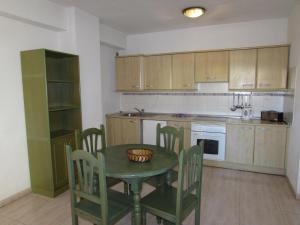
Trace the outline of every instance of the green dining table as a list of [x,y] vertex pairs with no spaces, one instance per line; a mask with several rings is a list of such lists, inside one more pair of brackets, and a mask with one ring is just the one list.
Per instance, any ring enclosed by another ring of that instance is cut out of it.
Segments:
[[[131,192],[133,195],[133,209],[134,207],[133,221],[132,221],[134,225],[141,225],[141,206],[140,204],[142,184],[144,180],[148,179],[149,177],[165,173],[177,165],[178,161],[177,155],[173,152],[168,152],[161,148],[154,145],[136,144],[129,144],[125,145],[110,146],[100,151],[104,153],[106,164],[106,176],[120,179],[124,181],[129,184]],[[149,149],[153,150],[153,156],[151,161],[142,163],[134,162],[128,160],[127,155],[127,150],[130,149],[137,149],[135,148]]]

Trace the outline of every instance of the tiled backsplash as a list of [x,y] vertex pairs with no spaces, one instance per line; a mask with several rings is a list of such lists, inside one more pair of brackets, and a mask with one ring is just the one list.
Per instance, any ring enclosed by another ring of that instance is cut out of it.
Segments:
[[[171,92],[166,93],[162,92],[136,93],[124,93],[121,96],[121,111],[132,111],[134,107],[142,108],[149,112],[176,113],[206,114],[217,115],[241,116],[241,109],[234,111],[229,110],[233,103],[233,93],[226,90],[224,92],[224,86],[222,89],[223,84],[216,84],[211,84],[215,92],[202,90],[201,88],[201,92],[194,92],[186,93],[179,92],[175,93]],[[293,94],[280,92],[272,93],[257,92],[252,94],[252,103],[255,117],[259,117],[262,110],[270,110],[283,111],[286,109],[290,110],[293,107],[291,105],[293,101]],[[221,86],[221,88],[216,88],[217,85]]]

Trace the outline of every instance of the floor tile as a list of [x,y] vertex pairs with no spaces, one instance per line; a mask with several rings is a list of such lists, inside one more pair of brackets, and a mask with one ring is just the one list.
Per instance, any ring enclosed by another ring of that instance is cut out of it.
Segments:
[[3,217],[1,217],[0,220],[0,224],[3,225],[23,225],[23,224],[17,221],[13,220]]
[[288,213],[284,213],[285,218],[286,220],[286,224],[289,225],[300,225],[300,215],[298,214]]
[[[201,208],[201,225],[300,225],[300,201],[296,200],[285,177],[255,173],[238,171],[209,167],[205,167],[203,173],[202,197]],[[70,195],[68,191],[53,199],[33,194],[30,194],[4,207],[0,208],[0,225],[71,225],[70,200]],[[183,221],[183,225],[194,225],[194,211]],[[131,215],[129,214],[116,223],[119,225],[124,225],[131,224]],[[156,225],[157,223],[155,216],[147,214],[147,225]],[[148,185],[143,185],[142,196],[144,196],[151,192],[154,188]],[[119,191],[123,191],[123,184],[119,184],[113,188]],[[80,225],[91,225],[91,223],[80,219]]]

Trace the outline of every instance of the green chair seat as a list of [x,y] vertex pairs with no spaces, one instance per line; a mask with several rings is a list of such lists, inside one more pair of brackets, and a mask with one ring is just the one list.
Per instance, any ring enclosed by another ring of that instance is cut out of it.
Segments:
[[[125,196],[118,201],[115,199],[111,199],[109,195],[108,198],[108,214],[107,218],[108,224],[114,224],[116,220],[117,221],[120,220],[123,216],[130,212],[132,208],[130,204],[126,204],[127,200]],[[91,220],[95,223],[102,223],[102,219],[100,214],[99,213],[101,210],[101,206],[90,201],[84,199],[79,202],[75,208],[77,214],[83,218],[87,219],[91,221]]]
[[145,225],[146,221],[146,213],[150,213],[157,217],[159,224],[163,219],[164,224],[173,223],[171,224],[181,225],[183,220],[195,209],[195,225],[200,225],[201,188],[202,180],[203,156],[204,142],[202,140],[200,146],[194,146],[186,151],[182,150],[180,153],[179,160],[178,176],[177,189],[165,183],[156,188],[155,190],[143,198],[141,202],[143,218],[143,224]]
[[[152,177],[146,180],[146,183],[154,187],[158,187],[163,184],[163,183],[165,179],[165,174],[161,175],[160,175]],[[178,177],[178,172],[174,170],[171,170],[169,171],[170,175],[169,181],[172,183],[176,181]]]
[[[176,221],[176,209],[177,193],[177,189],[171,186],[165,184],[152,192],[148,195],[143,198],[141,202],[142,206],[147,208],[147,212],[154,214],[162,218],[167,219],[171,222],[175,223]],[[183,198],[182,203],[182,216],[185,217],[195,208],[196,204],[196,196],[192,194],[188,193],[187,193],[185,197]]]
[[[105,159],[103,154],[99,152],[97,157],[85,151],[79,149],[79,150],[72,151],[71,146],[67,145],[66,148],[68,168],[68,174],[71,198],[71,207],[72,225],[79,225],[78,220],[78,216],[94,224],[103,225],[110,225],[114,224],[129,213],[132,209],[132,205],[131,197],[122,193],[107,188],[106,180],[106,172]],[[77,169],[78,180],[76,184],[75,169]]]

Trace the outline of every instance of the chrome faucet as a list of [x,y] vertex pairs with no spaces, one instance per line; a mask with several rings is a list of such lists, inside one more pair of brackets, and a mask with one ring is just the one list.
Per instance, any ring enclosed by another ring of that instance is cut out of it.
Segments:
[[134,110],[135,110],[140,114],[142,114],[146,111],[143,109],[139,109],[135,107]]

